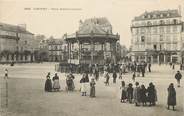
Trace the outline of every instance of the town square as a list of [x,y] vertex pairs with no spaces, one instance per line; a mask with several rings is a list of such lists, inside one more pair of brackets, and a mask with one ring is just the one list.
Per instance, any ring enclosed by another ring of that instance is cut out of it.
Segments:
[[[54,64],[50,63],[45,63],[43,64],[30,64],[26,65],[24,64],[20,65],[16,65],[12,67],[5,65],[1,66],[9,69],[9,78],[8,83],[9,87],[8,92],[8,116],[30,116],[34,115],[47,116],[53,115],[60,116],[81,116],[85,115],[94,116],[109,116],[114,115],[118,116],[123,115],[148,116],[146,115],[153,116],[161,115],[174,116],[183,116],[183,102],[179,102],[183,100],[183,86],[179,88],[175,86],[177,94],[177,102],[176,111],[167,110],[167,93],[168,83],[172,82],[177,85],[174,75],[179,68],[177,65],[175,71],[167,65],[154,65],[151,73],[146,72],[145,77],[137,77],[136,81],[140,82],[140,84],[145,84],[145,86],[148,86],[149,82],[153,82],[155,85],[158,93],[158,101],[156,102],[156,106],[152,107],[147,106],[143,107],[144,106],[137,107],[133,104],[125,103],[120,103],[119,90],[121,80],[117,79],[117,83],[115,84],[112,83],[112,76],[110,79],[110,84],[108,87],[104,85],[104,76],[100,76],[99,80],[96,84],[96,98],[89,98],[89,89],[87,93],[87,97],[81,97],[80,90],[80,84],[79,82],[82,76],[83,75],[78,74],[74,74],[75,78],[74,82],[76,87],[75,91],[69,92],[65,91],[66,83],[66,73],[58,73],[60,78],[61,92],[45,92],[44,88],[47,72],[51,72],[52,77],[55,73],[54,68]],[[131,74],[124,74],[122,80],[125,80],[126,83],[133,83]],[[2,78],[5,71],[1,70],[1,86],[2,88],[2,81],[5,86],[5,83]],[[181,83],[183,85],[184,81],[182,79]],[[2,98],[0,99],[4,100],[7,98]]]
[[184,30],[184,1],[180,0],[172,0],[169,2],[166,0],[153,1],[143,0],[138,1],[134,0],[123,1],[115,0],[104,1],[106,0],[81,0],[77,1],[73,0],[66,1],[62,0],[44,1],[24,1],[11,0],[7,1],[3,0],[0,3],[0,11],[2,10],[0,17],[0,112],[0,116],[97,116],[184,116]]

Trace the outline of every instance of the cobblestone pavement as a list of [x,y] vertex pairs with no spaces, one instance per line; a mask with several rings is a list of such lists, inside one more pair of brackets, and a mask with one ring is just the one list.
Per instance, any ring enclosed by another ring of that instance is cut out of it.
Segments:
[[[7,115],[10,116],[87,116],[149,116],[183,116],[184,114],[183,110],[184,106],[184,88],[183,90],[184,84],[183,78],[181,82],[182,86],[180,89],[176,87],[176,81],[173,76],[179,67],[178,65],[174,71],[167,65],[160,65],[162,66],[154,65],[152,67],[152,73],[146,73],[146,77],[137,77],[136,80],[147,87],[150,81],[155,84],[158,94],[158,101],[156,107],[145,107],[141,106],[139,107],[135,107],[134,104],[124,103],[120,103],[119,96],[119,92],[120,80],[118,79],[116,84],[112,84],[112,77],[110,80],[110,86],[104,86],[104,78],[102,74],[99,80],[96,85],[96,98],[82,97],[79,92],[80,86],[79,82],[81,75],[75,73],[75,81],[76,91],[72,92],[66,92],[65,89],[65,74],[58,73],[59,77],[60,75],[61,92],[56,92],[48,93],[43,91],[44,87],[45,79],[47,72],[51,72],[52,77],[55,72],[53,63],[45,63],[41,64],[18,64],[12,67],[8,65],[0,65],[1,88],[3,87],[4,79],[3,80],[4,73],[4,69],[8,68],[9,72],[8,87],[8,108]],[[167,97],[167,87],[172,81],[175,85],[177,96],[177,102],[176,111],[168,110],[166,109]],[[132,74],[127,74],[123,76],[123,80],[127,83],[133,83],[131,79]],[[1,103],[4,103],[4,99],[1,95]],[[4,115],[3,111],[4,111],[2,106],[1,111],[1,115]],[[0,95],[4,94],[2,90]],[[184,72],[182,71],[183,76],[184,76]]]

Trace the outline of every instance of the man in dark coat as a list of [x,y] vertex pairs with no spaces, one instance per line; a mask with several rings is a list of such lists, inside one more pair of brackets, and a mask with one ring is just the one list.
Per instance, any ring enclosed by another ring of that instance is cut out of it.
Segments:
[[173,106],[173,111],[176,104],[176,93],[173,83],[171,83],[168,88],[168,99],[167,100],[168,110],[170,106]]
[[147,94],[146,96],[147,91],[144,85],[141,85],[140,93],[140,97],[142,105],[145,106],[147,101]]
[[175,76],[176,81],[177,79],[178,87],[180,87],[180,81],[182,77],[182,76],[180,72],[181,71],[177,71],[177,74],[176,72]]
[[117,83],[116,82],[117,75],[115,70],[113,73],[113,83]]
[[149,87],[147,88],[148,96],[148,102],[150,103],[149,106],[154,106],[157,98],[156,91],[155,87],[152,82],[150,84],[149,82]]

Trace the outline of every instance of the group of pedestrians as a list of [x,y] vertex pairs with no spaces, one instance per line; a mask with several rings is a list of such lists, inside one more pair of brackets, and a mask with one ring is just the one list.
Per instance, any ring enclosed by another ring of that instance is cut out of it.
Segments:
[[[45,91],[50,92],[55,91],[59,91],[60,89],[59,77],[56,72],[55,75],[52,79],[51,81],[50,73],[51,72],[49,72],[46,77],[45,87]],[[53,81],[53,82],[52,83],[52,81]]]
[[148,102],[149,104],[149,106],[154,106],[157,100],[157,92],[155,88],[155,86],[152,82],[150,83],[149,84],[148,88],[146,89],[145,85],[142,84],[140,87],[139,82],[137,82],[136,81],[135,86],[133,89],[133,84],[131,83],[128,84],[128,86],[126,86],[124,81],[121,82],[121,88],[120,86],[121,93],[120,102],[125,103],[125,102],[134,103],[136,107],[137,106],[140,106],[142,104],[144,106],[146,106]]
[[[143,70],[142,75],[144,78],[144,74],[146,69],[146,67],[149,72],[151,72],[151,65],[150,63],[146,64],[144,62],[136,64],[136,63],[130,65],[130,70],[133,74],[132,80],[136,83],[135,84],[129,83],[127,86],[123,80],[120,87],[121,93],[120,102],[125,103],[134,103],[136,107],[137,106],[155,106],[157,101],[157,91],[154,84],[150,82],[148,87],[147,87],[143,84],[140,85],[139,82],[135,82],[135,78],[136,76],[140,76],[140,69]],[[80,88],[81,96],[85,96],[96,97],[96,88],[95,90],[96,83],[99,79],[99,72],[98,65],[94,65],[96,66],[92,69],[92,74],[87,71],[83,72],[82,76],[79,82],[80,82]],[[45,85],[45,91],[60,91],[59,78],[56,72],[55,76],[52,78],[52,82],[50,78],[50,73],[48,73]],[[171,83],[168,88],[168,93],[167,102],[168,108],[169,110],[171,105],[175,111],[176,99],[176,93],[173,82]],[[66,90],[69,91],[73,91],[75,88],[74,82],[75,76],[71,73],[69,73],[66,77]],[[113,71],[112,72],[112,76],[113,82],[115,85],[118,77],[118,75],[120,80],[122,80],[122,75],[126,70],[127,66],[122,64],[123,68],[120,67],[119,75],[115,67]],[[110,74],[111,73],[108,67],[107,65],[104,71],[105,82],[104,82],[106,86],[109,86]],[[175,79],[177,80],[178,86],[179,88],[180,86],[180,81],[182,77],[182,76],[179,70],[175,75]],[[89,75],[92,76],[91,80],[89,79]],[[89,94],[87,93],[89,90]]]
[[[87,94],[89,86],[90,86],[90,91],[89,96],[91,97],[95,97],[95,87],[96,81],[95,83],[95,78],[92,78],[90,82],[89,79],[88,74],[86,71],[84,74],[83,72],[82,78],[80,80],[81,87],[80,88],[81,96],[87,96]],[[45,87],[45,91],[48,92],[60,91],[60,88],[59,77],[56,72],[55,75],[52,79],[52,81],[50,77],[50,72],[49,72],[46,77]],[[66,91],[74,91],[75,87],[74,82],[75,77],[74,76],[72,73],[69,73],[66,77],[66,88],[65,86]]]

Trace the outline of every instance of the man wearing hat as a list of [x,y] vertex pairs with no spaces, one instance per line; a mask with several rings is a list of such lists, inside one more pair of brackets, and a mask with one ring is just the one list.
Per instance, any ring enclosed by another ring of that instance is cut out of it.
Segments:
[[178,87],[180,87],[180,81],[182,77],[181,73],[179,72],[181,71],[177,71],[176,75],[175,73],[175,78],[177,81]]

